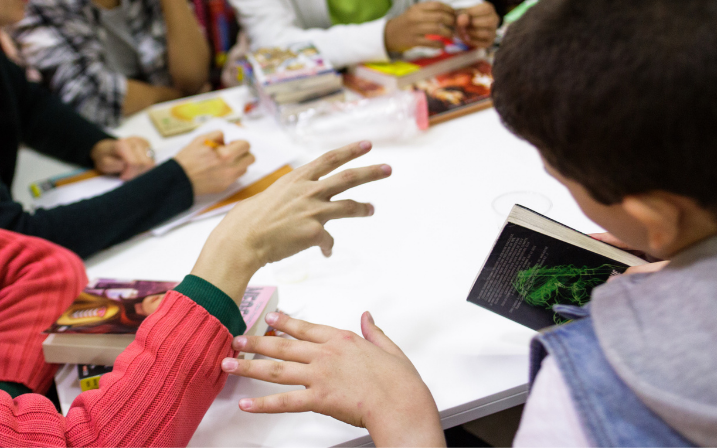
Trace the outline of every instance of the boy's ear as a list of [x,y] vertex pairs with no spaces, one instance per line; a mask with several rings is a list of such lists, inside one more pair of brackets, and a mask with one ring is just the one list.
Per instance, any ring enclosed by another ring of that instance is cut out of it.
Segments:
[[657,255],[671,252],[674,245],[679,243],[681,232],[682,209],[679,204],[670,197],[659,193],[646,193],[638,195],[626,196],[621,203],[625,212],[641,223],[645,228],[649,252]]

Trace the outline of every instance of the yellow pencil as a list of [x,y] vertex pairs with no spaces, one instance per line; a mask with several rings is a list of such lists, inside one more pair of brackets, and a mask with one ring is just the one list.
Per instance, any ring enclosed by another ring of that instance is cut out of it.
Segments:
[[209,148],[217,149],[221,146],[216,142],[208,139],[207,138],[204,142],[205,145],[211,147]]

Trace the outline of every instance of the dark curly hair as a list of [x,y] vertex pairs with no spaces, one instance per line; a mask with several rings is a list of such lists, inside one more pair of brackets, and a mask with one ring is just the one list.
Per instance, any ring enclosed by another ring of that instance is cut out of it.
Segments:
[[618,203],[627,195],[660,190],[688,196],[717,215],[717,0],[542,0],[509,28],[495,59],[493,97],[496,108],[506,126],[519,136],[536,146],[546,160],[563,175],[582,184],[595,199],[605,204]]

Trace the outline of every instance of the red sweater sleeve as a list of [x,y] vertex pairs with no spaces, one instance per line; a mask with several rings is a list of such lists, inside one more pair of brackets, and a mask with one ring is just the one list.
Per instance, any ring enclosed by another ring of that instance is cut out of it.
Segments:
[[82,261],[70,251],[44,240],[0,229],[0,381],[21,384],[34,392],[45,393],[52,381],[57,365],[45,364],[41,344],[47,336],[41,333],[54,322],[87,284],[87,279]]
[[139,329],[135,340],[117,359],[113,372],[102,377],[99,390],[84,392],[75,400],[66,417],[58,414],[49,400],[37,394],[24,394],[14,400],[5,392],[0,391],[0,446],[186,446],[206,411],[225,383],[226,375],[221,371],[220,362],[224,357],[236,355],[231,348],[232,336],[224,325],[204,308],[179,292],[170,291],[157,311],[145,320]]

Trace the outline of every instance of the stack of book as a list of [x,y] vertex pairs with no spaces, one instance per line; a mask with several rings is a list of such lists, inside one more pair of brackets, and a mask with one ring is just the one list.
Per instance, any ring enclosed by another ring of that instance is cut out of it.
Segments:
[[286,47],[262,48],[247,56],[252,68],[253,83],[261,100],[271,112],[280,117],[298,113],[310,107],[315,101],[340,101],[344,99],[344,94],[341,77],[329,62],[319,52],[312,43],[297,43]]
[[[45,333],[49,334],[42,346],[46,362],[108,366],[113,365],[116,358],[134,339],[141,322],[158,308],[166,293],[179,283],[175,282],[136,280],[98,279],[91,282],[73,303]],[[246,290],[239,309],[247,328],[244,335],[263,335],[269,326],[264,319],[267,313],[276,311],[278,302],[278,292],[276,287],[256,286],[249,286]],[[243,354],[248,360],[253,354]]]
[[422,48],[415,48],[404,54],[402,59],[389,62],[359,64],[351,69],[350,75],[347,79],[347,86],[361,94],[368,97],[403,89],[411,89],[425,93],[428,99],[429,117],[430,124],[435,124],[492,106],[490,95],[492,83],[492,68],[491,59],[485,50],[473,49],[456,39],[444,41],[445,47],[441,50]]

